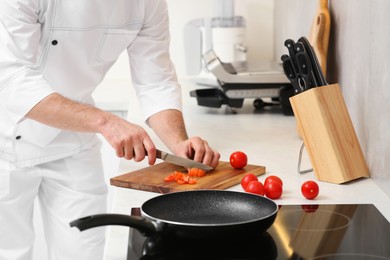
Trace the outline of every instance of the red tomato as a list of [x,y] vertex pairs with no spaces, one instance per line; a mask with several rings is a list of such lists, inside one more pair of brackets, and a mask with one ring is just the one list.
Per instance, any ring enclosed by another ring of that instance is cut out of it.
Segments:
[[264,188],[262,183],[256,180],[257,181],[252,181],[247,184],[246,189],[247,192],[257,194],[263,196],[264,194]]
[[277,176],[273,175],[269,175],[271,176],[267,176],[264,182],[264,186],[265,185],[269,182],[275,181],[280,183],[281,185],[282,186],[283,186],[283,182],[282,179]]
[[319,188],[318,184],[314,181],[307,181],[302,184],[301,189],[302,195],[307,199],[314,199],[319,193]]
[[240,151],[235,151],[237,152],[233,152],[230,156],[230,163],[232,167],[236,169],[240,169],[244,168],[247,164],[247,155],[244,153]]
[[277,199],[281,197],[283,191],[282,184],[281,186],[280,182],[274,181],[270,181],[265,185],[264,186],[265,194],[268,198],[273,199]]
[[252,181],[258,181],[258,179],[256,175],[250,173],[245,175],[244,175],[241,180],[241,184],[242,188],[246,191],[246,188],[249,182],[250,183]]

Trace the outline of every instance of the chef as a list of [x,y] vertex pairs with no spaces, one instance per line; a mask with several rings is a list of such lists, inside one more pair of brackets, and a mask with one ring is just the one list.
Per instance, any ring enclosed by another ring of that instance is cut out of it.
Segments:
[[166,0],[126,0],[104,1],[85,0],[81,1],[67,0],[13,0],[0,2],[0,235],[0,259],[31,259],[34,239],[34,232],[32,224],[34,198],[39,197],[50,260],[63,259],[78,259],[89,260],[102,259],[104,244],[104,228],[99,228],[81,232],[69,227],[69,222],[82,216],[106,212],[107,187],[103,177],[98,134],[104,137],[119,157],[138,162],[144,159],[147,152],[149,165],[156,162],[156,147],[147,132],[141,127],[95,107],[91,94],[123,51],[127,51],[133,83],[146,122],[173,153],[216,167],[221,154],[210,147],[200,136],[188,138],[182,114],[181,91],[176,76],[175,69],[169,57],[169,27]]

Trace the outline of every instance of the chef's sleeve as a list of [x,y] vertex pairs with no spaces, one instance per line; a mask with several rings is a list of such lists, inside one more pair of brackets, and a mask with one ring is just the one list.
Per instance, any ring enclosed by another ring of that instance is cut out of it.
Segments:
[[16,123],[20,122],[32,107],[33,107],[45,97],[54,92],[44,78],[39,68],[38,52],[42,51],[38,48],[41,37],[41,27],[39,21],[39,0],[13,0],[11,1],[0,1],[0,98],[0,110],[4,111],[10,121]]
[[143,26],[135,39],[128,48],[128,52],[132,79],[145,121],[152,115],[160,111],[167,109],[173,109],[182,110],[182,102],[181,89],[178,83],[175,68],[170,58],[169,48],[170,42],[168,11],[165,0],[153,0],[151,1],[145,1],[145,13]]

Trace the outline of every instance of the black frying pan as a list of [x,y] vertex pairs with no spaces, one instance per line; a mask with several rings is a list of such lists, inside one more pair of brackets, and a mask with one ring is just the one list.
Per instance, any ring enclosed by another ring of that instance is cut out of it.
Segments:
[[249,193],[221,190],[193,190],[191,191],[176,192],[157,196],[148,200],[141,207],[141,217],[117,214],[103,214],[93,215],[74,220],[70,224],[71,227],[76,227],[81,231],[95,227],[107,225],[121,225],[135,228],[145,236],[149,236],[159,233],[186,238],[206,238],[238,237],[241,235],[248,237],[259,235],[265,231],[273,224],[279,207],[271,200],[265,197]]

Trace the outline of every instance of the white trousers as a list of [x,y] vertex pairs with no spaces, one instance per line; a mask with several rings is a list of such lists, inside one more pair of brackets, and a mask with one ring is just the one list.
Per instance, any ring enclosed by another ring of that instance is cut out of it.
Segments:
[[72,228],[68,225],[72,220],[89,215],[102,213],[106,213],[107,188],[104,178],[99,146],[71,157],[28,168],[18,169],[11,169],[8,162],[0,160],[0,260],[31,260],[34,240],[33,217],[34,200],[38,196],[40,205],[45,237],[48,249],[49,260],[98,260],[103,258],[105,228],[95,228],[80,232],[77,228]]

